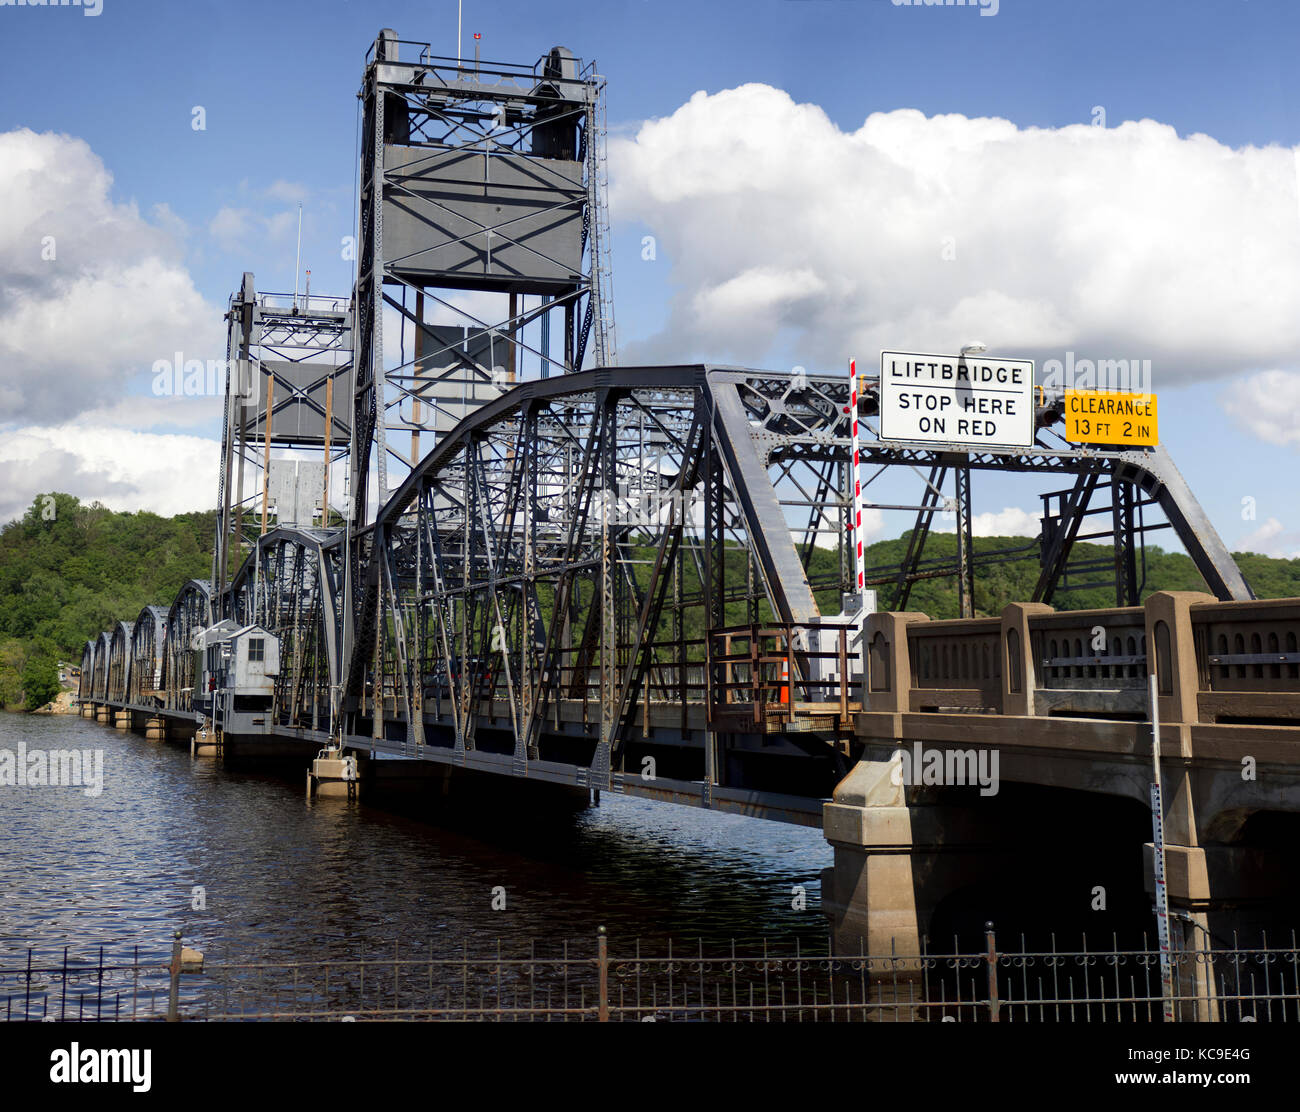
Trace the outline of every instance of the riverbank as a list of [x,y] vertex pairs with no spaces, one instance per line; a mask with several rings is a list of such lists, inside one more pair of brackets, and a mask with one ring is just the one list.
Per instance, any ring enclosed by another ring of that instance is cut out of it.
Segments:
[[74,703],[75,694],[71,689],[60,693],[55,699],[41,707],[35,709],[27,713],[39,715],[70,715],[78,713]]

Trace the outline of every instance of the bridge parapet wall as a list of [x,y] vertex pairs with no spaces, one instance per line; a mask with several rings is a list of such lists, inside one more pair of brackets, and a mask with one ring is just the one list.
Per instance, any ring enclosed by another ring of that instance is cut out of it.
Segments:
[[1196,721],[1211,723],[1244,721],[1277,722],[1300,720],[1300,600],[1266,600],[1226,603],[1203,599],[1189,606],[1188,623],[1195,656]]
[[1147,687],[1153,647],[1161,722],[1187,724],[1253,721],[1282,724],[1300,721],[1300,599],[1223,603],[1201,592],[1157,592],[1140,607],[1058,612],[1042,603],[1012,603],[998,617],[934,621],[917,612],[884,612],[868,617],[864,709],[869,713],[969,713],[1037,717],[1059,715],[1135,721],[1147,718]]

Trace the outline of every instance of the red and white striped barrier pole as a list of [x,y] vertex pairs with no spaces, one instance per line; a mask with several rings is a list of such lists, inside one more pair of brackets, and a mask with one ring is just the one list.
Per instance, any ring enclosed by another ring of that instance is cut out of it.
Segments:
[[862,498],[859,469],[860,456],[859,452],[858,391],[859,386],[855,359],[849,359],[850,388],[849,403],[847,410],[850,428],[850,452],[851,468],[850,479],[853,496],[853,508],[847,531],[855,554],[855,573],[856,589],[860,602],[865,596],[863,539],[862,532]]

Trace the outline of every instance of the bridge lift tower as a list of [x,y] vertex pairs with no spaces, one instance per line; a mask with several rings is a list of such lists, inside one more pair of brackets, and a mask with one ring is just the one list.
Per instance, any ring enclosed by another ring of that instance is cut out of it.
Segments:
[[402,477],[465,414],[497,396],[521,377],[547,377],[581,369],[589,351],[599,367],[615,363],[606,213],[603,100],[604,78],[557,45],[532,66],[480,62],[437,56],[426,43],[399,41],[395,32],[383,30],[368,53],[363,81],[356,294],[356,369],[349,491],[351,526],[361,530],[391,491],[390,466]]
[[370,525],[394,489],[462,418],[505,392],[519,379],[581,371],[589,352],[598,367],[616,363],[605,193],[603,78],[560,45],[530,66],[487,62],[436,56],[428,43],[403,41],[386,28],[367,53],[362,89],[356,284],[354,288],[355,348],[349,475],[343,651],[354,678],[374,637],[373,614],[360,605],[367,576],[373,577],[378,563],[368,557],[388,542],[383,529]]
[[[348,298],[257,292],[253,274],[245,272],[239,291],[232,295],[228,311],[227,378],[218,497],[218,517],[211,578],[213,605],[218,612],[225,607],[225,590],[258,537],[277,527],[338,531],[346,504],[339,471],[348,454],[351,434],[352,316]],[[230,615],[214,612],[214,621]]]

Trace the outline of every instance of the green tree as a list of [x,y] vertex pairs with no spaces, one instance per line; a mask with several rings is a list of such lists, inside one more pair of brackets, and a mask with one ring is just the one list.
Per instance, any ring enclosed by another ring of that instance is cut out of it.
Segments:
[[26,655],[23,643],[15,638],[0,639],[0,708],[16,708],[22,705],[25,698],[21,683],[20,676]]
[[22,669],[21,681],[28,708],[34,709],[49,703],[61,691],[56,663],[48,658],[31,657]]

